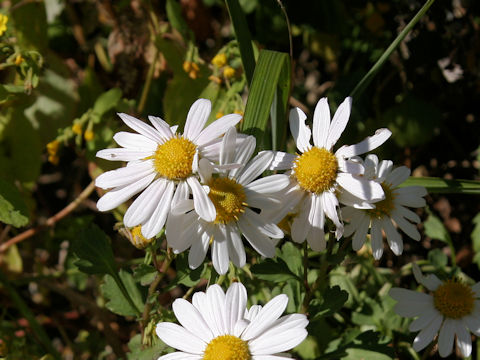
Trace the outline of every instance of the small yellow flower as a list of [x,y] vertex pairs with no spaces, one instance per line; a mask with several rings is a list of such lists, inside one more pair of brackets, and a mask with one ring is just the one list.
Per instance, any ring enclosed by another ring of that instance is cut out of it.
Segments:
[[0,36],[4,34],[4,33],[7,29],[8,16],[4,15],[5,14],[0,14]]
[[219,68],[223,67],[226,63],[227,62],[227,58],[225,54],[223,53],[219,53],[221,54],[217,54],[211,61],[212,64]]
[[48,157],[48,161],[54,165],[58,165],[59,161],[59,157],[56,155],[49,155]]
[[25,61],[23,57],[21,55],[17,55],[17,57],[15,59],[15,65],[18,66]]
[[47,144],[46,146],[48,154],[52,156],[56,155],[58,151],[59,145],[60,144],[58,140],[55,139]]
[[220,111],[216,113],[216,119],[218,119],[224,116],[224,113]]
[[245,113],[241,110],[237,109],[233,111],[235,112],[233,113],[241,115],[242,117],[244,114]]
[[223,71],[223,76],[226,78],[232,78],[235,74],[235,69],[229,66],[226,66]]
[[198,77],[199,67],[196,63],[187,61],[186,60],[183,64],[183,68],[185,72],[187,72],[189,77],[193,79],[195,79]]
[[75,134],[80,135],[82,134],[82,128],[81,124],[77,123],[74,123],[72,127],[72,130]]
[[84,137],[86,141],[90,141],[94,139],[94,132],[91,130],[89,130],[87,129],[84,134]]
[[141,250],[142,249],[144,249],[152,242],[153,238],[148,238],[148,239],[143,236],[141,232],[141,224],[130,229],[124,228],[123,228],[119,230],[121,234],[128,238],[131,243],[137,248]]
[[190,72],[192,64],[190,61],[184,61],[183,66],[182,64],[183,69],[186,73]]

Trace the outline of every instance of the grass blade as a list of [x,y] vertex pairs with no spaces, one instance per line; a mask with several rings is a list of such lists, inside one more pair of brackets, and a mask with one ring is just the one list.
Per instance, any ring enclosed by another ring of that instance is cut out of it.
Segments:
[[401,185],[402,187],[407,186],[417,186],[415,185],[426,187],[429,193],[450,193],[473,194],[480,194],[480,181],[468,180],[464,180],[452,179],[452,180],[430,177],[416,178],[418,177],[411,177]]

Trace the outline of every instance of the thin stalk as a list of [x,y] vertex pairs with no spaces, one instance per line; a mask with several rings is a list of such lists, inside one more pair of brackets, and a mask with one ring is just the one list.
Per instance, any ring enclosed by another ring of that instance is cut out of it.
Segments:
[[142,91],[141,97],[137,108],[137,112],[140,114],[142,113],[145,107],[148,96],[150,90],[153,77],[159,53],[158,49],[155,46],[154,55],[154,56],[150,65],[144,87]]
[[353,98],[360,96],[363,91],[369,84],[377,73],[400,43],[417,23],[424,15],[426,12],[435,1],[436,0],[427,0],[424,5],[390,45],[378,60],[356,86],[352,92],[350,93]]

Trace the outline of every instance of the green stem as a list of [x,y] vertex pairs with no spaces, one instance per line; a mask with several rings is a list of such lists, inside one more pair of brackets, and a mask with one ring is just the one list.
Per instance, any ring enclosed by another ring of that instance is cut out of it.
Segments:
[[60,354],[56,351],[51,342],[47,334],[43,328],[36,319],[34,314],[15,289],[15,288],[11,286],[8,280],[4,275],[2,271],[0,271],[0,282],[9,295],[11,299],[22,315],[22,316],[26,318],[33,332],[47,352],[51,355],[56,359],[61,359]]
[[436,0],[427,0],[423,7],[419,11],[400,33],[397,37],[385,51],[379,59],[357,85],[351,93],[351,96],[355,98],[361,95],[361,94],[371,81],[376,74],[384,64],[391,54],[416,24],[424,15],[426,12],[435,1]]
[[157,48],[155,48],[154,56],[151,63],[148,71],[146,80],[141,96],[137,110],[137,111],[140,115],[143,111],[145,107],[148,96],[151,86],[151,84],[155,70],[156,64],[158,57],[159,52]]

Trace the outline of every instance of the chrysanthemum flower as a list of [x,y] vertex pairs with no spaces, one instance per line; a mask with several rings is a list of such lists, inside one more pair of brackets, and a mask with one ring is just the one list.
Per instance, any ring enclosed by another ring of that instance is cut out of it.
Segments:
[[413,347],[416,351],[420,351],[433,341],[438,332],[438,348],[440,356],[445,357],[451,354],[455,337],[457,345],[463,357],[468,357],[472,349],[471,336],[469,331],[473,332],[476,336],[480,336],[480,281],[472,286],[458,279],[452,279],[445,281],[441,281],[434,275],[424,276],[417,265],[413,263],[413,270],[416,280],[433,293],[427,294],[400,288],[392,288],[388,294],[398,302],[393,310],[402,317],[418,317],[409,326],[410,331],[420,331],[414,340]]
[[267,257],[274,257],[276,240],[283,238],[283,232],[273,221],[263,216],[262,210],[278,208],[281,204],[272,194],[280,191],[290,184],[287,175],[278,174],[256,179],[269,167],[274,155],[271,151],[262,152],[250,161],[256,142],[254,137],[249,136],[237,145],[236,129],[232,128],[224,135],[220,156],[220,167],[225,168],[234,163],[230,169],[214,175],[212,165],[201,159],[199,171],[203,184],[209,187],[209,197],[216,209],[216,217],[210,221],[205,220],[197,212],[191,200],[185,199],[179,202],[177,207],[172,209],[172,213],[167,221],[166,231],[167,241],[177,254],[191,247],[189,254],[189,264],[192,269],[197,268],[203,261],[210,244],[212,244],[212,259],[215,270],[220,274],[227,273],[230,258],[237,267],[244,267],[246,260],[245,250],[241,238],[242,234],[258,253]]
[[[336,238],[339,239],[343,233],[343,225],[339,218],[338,211],[339,203],[336,193],[339,189],[349,192],[355,196],[370,202],[380,200],[384,198],[382,187],[376,182],[366,179],[362,175],[363,167],[348,158],[373,150],[382,144],[390,137],[391,133],[388,129],[378,129],[374,135],[354,145],[341,147],[336,152],[332,150],[347,125],[351,109],[352,100],[349,96],[338,108],[331,122],[329,106],[326,98],[322,98],[317,104],[314,112],[313,123],[313,147],[310,143],[312,132],[305,123],[306,115],[298,108],[292,109],[290,113],[290,129],[296,143],[297,148],[301,154],[297,155],[278,153],[272,167],[278,169],[291,169],[292,184],[290,190],[284,194],[285,208],[287,212],[296,212],[291,228],[291,236],[294,241],[300,243],[306,239],[313,250],[322,251],[326,246],[324,230],[325,215],[336,225]],[[278,212],[279,216],[285,216],[285,212]]]
[[125,124],[139,133],[120,132],[114,135],[114,140],[123,148],[106,149],[98,152],[96,157],[116,161],[128,161],[126,167],[106,172],[96,179],[96,185],[102,189],[111,189],[97,202],[97,208],[101,211],[111,210],[126,201],[139,192],[143,191],[130,206],[124,216],[124,223],[128,228],[142,224],[142,233],[145,238],[154,237],[164,226],[172,202],[186,194],[192,193],[195,208],[201,218],[212,222],[216,216],[215,208],[196,176],[199,159],[204,158],[214,161],[218,159],[221,137],[227,129],[237,124],[242,117],[236,114],[229,114],[215,121],[204,129],[211,110],[210,100],[200,99],[193,104],[188,113],[183,134],[176,134],[176,127],[171,127],[159,117],[148,116],[153,127],[126,114],[118,114]]
[[357,208],[361,201],[347,193],[340,195],[340,201],[351,205],[342,209],[343,220],[351,220],[345,227],[344,235],[349,236],[353,234],[352,247],[356,251],[362,247],[367,237],[368,230],[370,230],[373,255],[376,260],[380,259],[383,253],[382,229],[385,232],[389,246],[395,255],[400,255],[403,251],[403,242],[402,237],[396,229],[394,223],[406,234],[416,241],[420,241],[420,234],[413,223],[419,223],[420,219],[417,214],[406,207],[418,208],[427,205],[423,197],[428,193],[424,187],[418,186],[398,187],[410,176],[410,169],[404,166],[393,169],[393,161],[385,160],[379,162],[376,155],[368,155],[363,163],[365,167],[364,177],[378,182],[383,188],[385,195],[385,199],[375,203],[365,209]]
[[283,294],[277,296],[268,302],[264,307],[257,305],[252,306],[249,310],[246,309],[247,295],[245,287],[239,283],[233,283],[225,294],[219,285],[211,285],[206,292],[198,292],[193,295],[192,304],[182,299],[176,299],[172,305],[174,313],[182,326],[173,323],[163,322],[157,324],[156,333],[163,342],[179,351],[162,356],[157,360],[284,360],[286,355],[281,352],[290,350],[301,343],[307,336],[306,328],[308,321],[304,314],[293,314],[280,317],[288,304],[288,297]]

